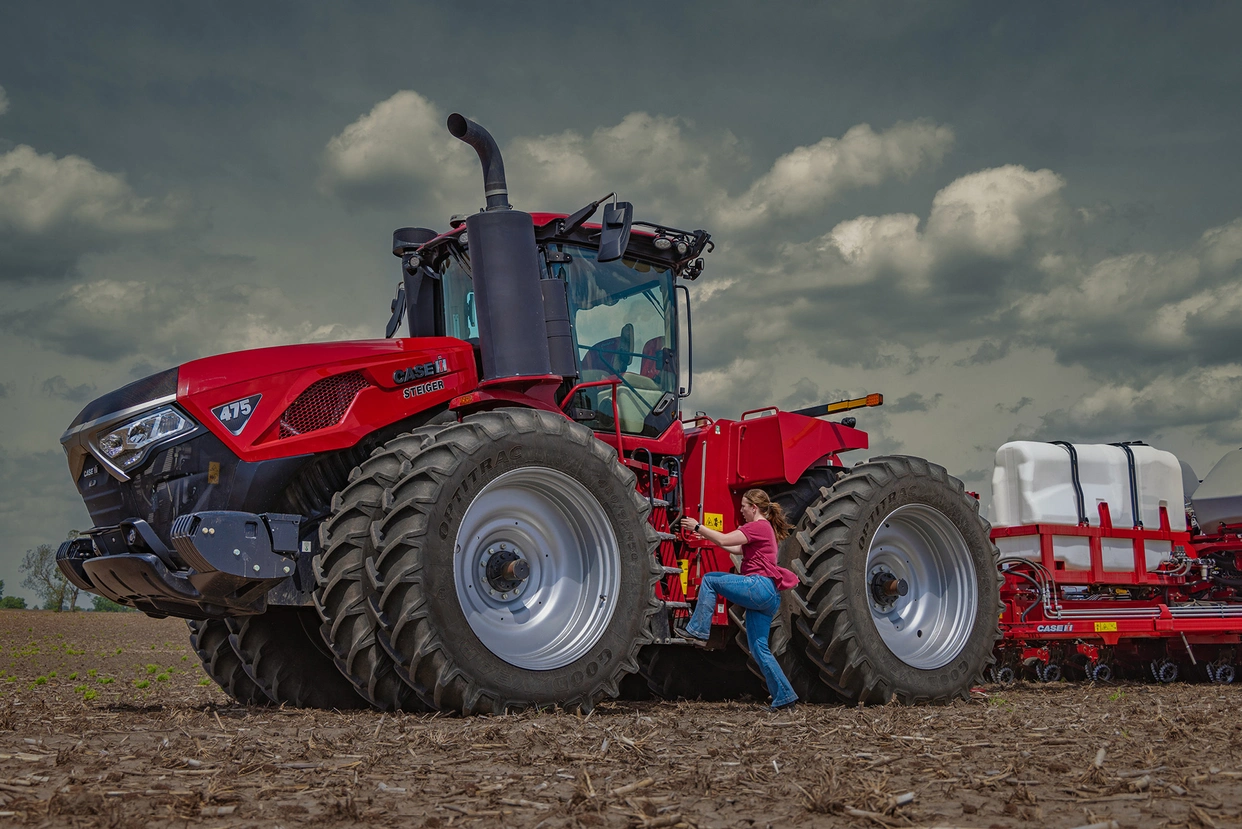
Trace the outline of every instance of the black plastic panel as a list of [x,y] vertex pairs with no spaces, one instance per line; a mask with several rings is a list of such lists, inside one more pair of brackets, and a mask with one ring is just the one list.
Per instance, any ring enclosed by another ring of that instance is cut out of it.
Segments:
[[177,367],[143,378],[102,396],[88,404],[70,424],[70,429],[82,424],[110,414],[124,410],[152,400],[176,394],[177,389],[179,369]]

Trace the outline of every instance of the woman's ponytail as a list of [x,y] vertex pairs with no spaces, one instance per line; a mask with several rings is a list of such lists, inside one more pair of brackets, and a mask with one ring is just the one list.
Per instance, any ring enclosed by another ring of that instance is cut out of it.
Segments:
[[789,536],[792,528],[781,506],[770,499],[766,492],[760,489],[751,489],[744,494],[744,498],[757,507],[761,516],[770,522],[778,542],[782,541]]

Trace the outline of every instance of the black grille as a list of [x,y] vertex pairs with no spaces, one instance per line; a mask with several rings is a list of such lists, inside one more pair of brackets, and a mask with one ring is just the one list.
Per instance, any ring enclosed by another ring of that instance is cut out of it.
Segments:
[[336,425],[340,422],[358,393],[371,384],[358,372],[348,372],[320,380],[308,387],[286,410],[280,420],[280,439],[303,434]]

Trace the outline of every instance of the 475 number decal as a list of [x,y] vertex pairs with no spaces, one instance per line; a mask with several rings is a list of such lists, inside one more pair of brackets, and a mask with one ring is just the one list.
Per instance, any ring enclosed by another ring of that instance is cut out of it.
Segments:
[[261,398],[261,393],[252,396],[234,401],[212,408],[211,412],[228,431],[235,436],[240,434],[257,406]]

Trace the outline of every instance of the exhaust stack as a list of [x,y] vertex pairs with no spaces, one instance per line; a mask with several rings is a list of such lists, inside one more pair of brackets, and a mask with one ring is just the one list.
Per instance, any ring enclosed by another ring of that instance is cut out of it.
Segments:
[[487,130],[459,114],[454,113],[448,117],[447,125],[451,134],[455,137],[474,148],[479,157],[483,169],[486,210],[509,210],[507,184],[502,157],[496,142]]
[[512,209],[509,203],[502,157],[494,139],[483,127],[455,113],[448,118],[448,128],[451,134],[477,150],[483,170],[486,202],[486,210],[469,216],[466,222],[484,381],[552,374],[538,253],[530,214]]

